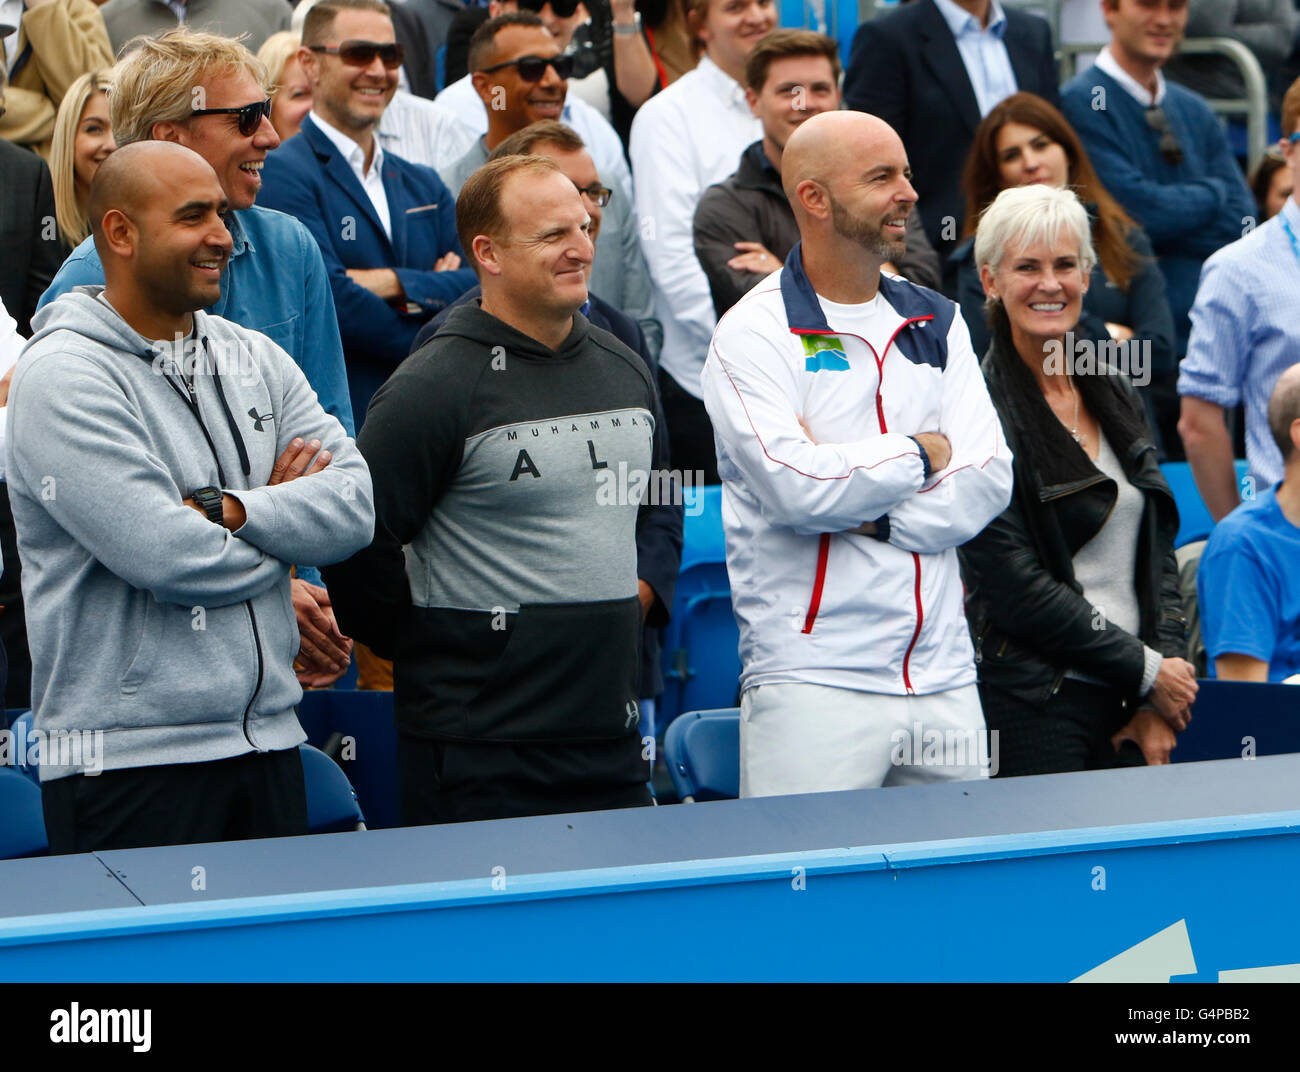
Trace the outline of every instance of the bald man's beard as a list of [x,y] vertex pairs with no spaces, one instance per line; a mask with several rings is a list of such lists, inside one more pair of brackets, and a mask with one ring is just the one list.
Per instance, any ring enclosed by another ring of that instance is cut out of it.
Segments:
[[832,215],[832,225],[837,234],[863,247],[868,253],[888,261],[895,261],[906,253],[905,239],[889,239],[883,233],[884,219],[874,225],[867,219],[855,216],[828,191]]

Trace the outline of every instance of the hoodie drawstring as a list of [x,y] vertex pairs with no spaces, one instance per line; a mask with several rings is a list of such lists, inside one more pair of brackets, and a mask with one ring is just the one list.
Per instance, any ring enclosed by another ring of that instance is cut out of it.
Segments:
[[[228,404],[223,388],[219,369],[213,369],[213,377],[225,416],[228,427],[234,440],[239,457],[243,474],[247,478],[251,473],[251,465],[244,440]],[[207,340],[204,336],[205,357],[206,355]]]

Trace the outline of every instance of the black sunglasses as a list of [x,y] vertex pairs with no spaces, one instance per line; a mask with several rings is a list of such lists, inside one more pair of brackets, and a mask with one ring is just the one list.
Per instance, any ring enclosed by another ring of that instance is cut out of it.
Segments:
[[[575,12],[580,0],[550,0],[550,5],[553,13],[558,17],[564,19],[572,17]],[[522,9],[534,12],[540,12],[546,6],[547,0],[519,0],[518,6]]]
[[238,115],[238,131],[242,136],[251,137],[258,129],[263,118],[270,118],[272,103],[269,98],[263,101],[253,102],[245,106],[196,110],[191,112],[191,117],[229,114]]
[[613,191],[597,182],[587,187],[578,187],[578,191],[586,196],[600,208],[606,207],[611,199]]
[[529,55],[488,67],[483,69],[483,73],[491,73],[512,65],[517,67],[520,78],[527,82],[537,82],[543,78],[547,67],[553,67],[558,77],[565,81],[573,74],[574,60],[573,55],[558,55],[551,57],[543,57]]
[[1161,134],[1158,148],[1166,162],[1172,165],[1179,165],[1183,160],[1183,152],[1179,143],[1168,122],[1168,118],[1162,107],[1155,106],[1145,109],[1146,121],[1150,127]]
[[385,69],[392,70],[401,66],[404,58],[403,44],[394,42],[380,43],[358,40],[345,40],[336,47],[319,45],[309,46],[310,51],[336,55],[348,66],[368,67],[378,55]]

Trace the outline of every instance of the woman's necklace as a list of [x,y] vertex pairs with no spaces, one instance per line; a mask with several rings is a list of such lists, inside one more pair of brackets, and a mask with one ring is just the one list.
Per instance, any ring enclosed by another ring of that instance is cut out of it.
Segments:
[[1070,385],[1072,393],[1074,397],[1074,407],[1072,425],[1070,433],[1075,441],[1082,447],[1086,447],[1087,436],[1079,431],[1078,423],[1079,415],[1080,396],[1071,378]]

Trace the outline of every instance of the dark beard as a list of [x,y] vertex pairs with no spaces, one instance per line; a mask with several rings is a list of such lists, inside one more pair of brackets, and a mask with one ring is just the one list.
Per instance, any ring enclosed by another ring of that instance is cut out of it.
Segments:
[[840,235],[860,245],[870,254],[894,261],[903,256],[906,250],[905,239],[893,240],[885,238],[882,225],[874,227],[864,219],[851,216],[841,203],[831,197],[832,220],[835,231]]

